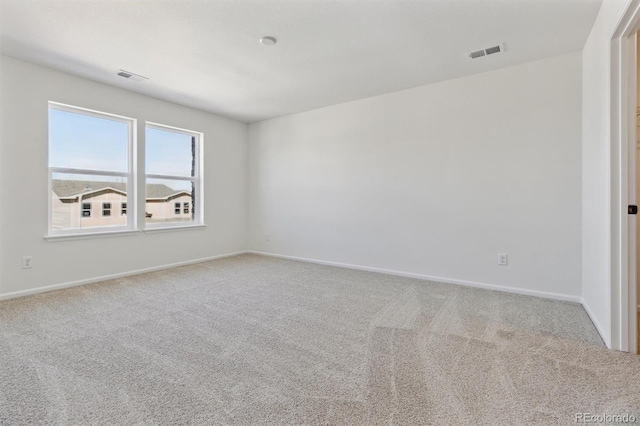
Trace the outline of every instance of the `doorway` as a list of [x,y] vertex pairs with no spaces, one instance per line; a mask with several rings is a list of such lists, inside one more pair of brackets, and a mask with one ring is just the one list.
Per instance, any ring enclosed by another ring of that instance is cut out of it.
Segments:
[[[635,154],[633,167],[630,167],[630,177],[634,178],[635,188],[631,188],[635,191],[635,200],[636,206],[640,201],[640,172],[639,168],[640,164],[640,44],[638,40],[639,33],[637,31],[633,38],[633,44],[635,44],[635,80],[636,84],[635,109],[635,131],[633,147]],[[640,228],[636,215],[635,226],[635,283],[630,282],[630,286],[635,285],[635,320],[636,326],[633,334],[633,327],[630,327],[629,333],[635,335],[635,345],[633,345],[633,338],[630,338],[630,346],[636,348],[635,353],[640,355],[640,275],[638,272],[640,269]],[[632,290],[629,297],[634,295]]]
[[[627,201],[622,196],[620,201],[628,205],[627,211],[621,210],[622,216],[620,221],[623,232],[626,226],[628,239],[626,243],[627,252],[626,256],[627,262],[626,275],[621,273],[620,310],[620,349],[636,354],[640,353],[640,288],[640,225],[638,221],[637,206],[640,202],[640,39],[640,23],[636,20],[633,31],[626,38],[622,36],[619,48],[621,70],[620,81],[622,89],[619,93],[621,126],[620,127],[621,192],[627,194]],[[636,9],[636,19],[640,13],[640,9]],[[622,181],[625,177],[625,164],[626,166],[626,184]],[[625,244],[624,238],[621,238],[621,243]],[[623,249],[621,255],[625,254]]]
[[610,184],[608,193],[610,213],[610,287],[611,331],[610,348],[638,354],[638,304],[637,295],[638,285],[636,272],[640,267],[640,232],[637,228],[638,215],[629,208],[640,203],[640,161],[636,164],[636,159],[640,160],[637,137],[640,132],[638,125],[638,108],[640,104],[640,87],[637,34],[640,27],[640,0],[631,0],[611,37],[609,73],[610,83],[610,143],[609,148]]
[[[620,305],[620,350],[625,350],[640,355],[640,273],[640,227],[638,221],[637,206],[640,202],[640,39],[640,9],[636,7],[633,29],[629,35],[621,37],[618,43],[620,64],[620,91],[618,95],[620,118],[619,128],[620,146],[621,201],[630,207],[626,210],[622,208],[620,222],[622,231],[626,230],[628,239],[621,238],[621,248],[626,247],[626,274],[621,270]],[[636,211],[632,211],[632,206],[636,206]],[[625,255],[623,248],[620,254]],[[627,196],[625,201],[625,191]]]

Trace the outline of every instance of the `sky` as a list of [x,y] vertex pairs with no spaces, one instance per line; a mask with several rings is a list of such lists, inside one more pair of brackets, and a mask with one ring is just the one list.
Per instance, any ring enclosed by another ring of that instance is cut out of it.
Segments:
[[[106,171],[127,172],[128,125],[122,122],[49,108],[49,166],[58,167],[89,169]],[[145,168],[147,173],[177,176],[190,176],[192,160],[191,147],[191,136],[169,131],[147,128],[145,134],[146,151]],[[113,177],[103,176],[69,175],[56,174],[55,178],[103,181],[114,181]],[[190,189],[191,182],[171,180],[153,180],[148,183],[163,183],[174,189]]]

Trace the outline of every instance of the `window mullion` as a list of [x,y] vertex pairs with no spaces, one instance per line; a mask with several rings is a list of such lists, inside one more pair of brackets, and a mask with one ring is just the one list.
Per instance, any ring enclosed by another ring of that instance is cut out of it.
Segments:
[[148,179],[157,179],[174,180],[187,181],[191,181],[195,182],[198,179],[197,176],[178,176],[159,174],[147,174],[144,176]]
[[67,168],[51,166],[50,165],[49,169],[51,173],[59,173],[74,174],[87,175],[102,176],[125,177],[129,178],[129,173],[127,172],[107,171],[95,169],[87,169]]

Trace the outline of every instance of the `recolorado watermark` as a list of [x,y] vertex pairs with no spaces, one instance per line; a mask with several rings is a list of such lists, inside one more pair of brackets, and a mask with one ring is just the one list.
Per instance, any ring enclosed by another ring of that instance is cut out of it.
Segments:
[[575,423],[594,424],[605,424],[609,423],[618,424],[627,424],[636,423],[638,419],[635,415],[629,413],[621,414],[608,414],[604,413],[600,414],[588,413],[575,413]]

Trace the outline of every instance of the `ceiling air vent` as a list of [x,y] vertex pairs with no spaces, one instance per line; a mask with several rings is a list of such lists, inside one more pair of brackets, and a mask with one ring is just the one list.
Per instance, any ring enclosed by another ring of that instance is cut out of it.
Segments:
[[139,82],[143,81],[148,80],[148,78],[143,76],[132,73],[121,69],[117,74],[117,75],[127,79],[129,79],[133,81]]
[[504,51],[504,47],[503,43],[498,45],[479,50],[468,53],[468,56],[472,59],[480,58],[481,57],[488,56],[493,54],[500,53]]
[[479,50],[474,52],[469,53],[469,57],[472,59],[474,59],[485,56],[485,53],[484,48],[483,50]]

